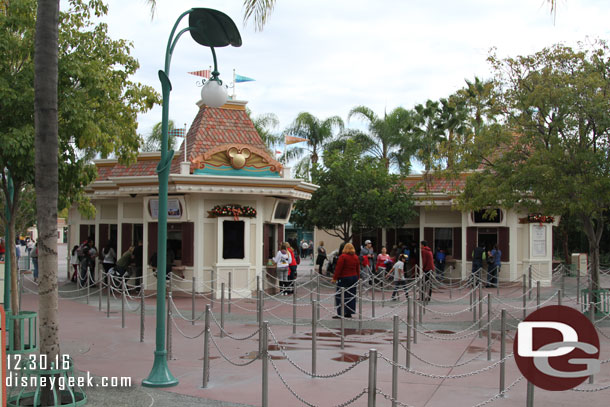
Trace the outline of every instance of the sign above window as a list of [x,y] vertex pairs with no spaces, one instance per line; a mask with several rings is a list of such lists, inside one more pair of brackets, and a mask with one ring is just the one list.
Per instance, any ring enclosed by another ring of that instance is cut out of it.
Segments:
[[[168,199],[167,214],[168,220],[186,220],[186,207],[183,195],[178,197],[171,196]],[[159,201],[157,197],[151,197],[146,199],[145,204],[147,208],[147,213],[149,220],[157,220],[159,212]]]
[[502,223],[503,219],[503,214],[501,209],[498,208],[494,209],[486,209],[474,211],[471,213],[472,221],[475,223],[492,223],[497,224]]

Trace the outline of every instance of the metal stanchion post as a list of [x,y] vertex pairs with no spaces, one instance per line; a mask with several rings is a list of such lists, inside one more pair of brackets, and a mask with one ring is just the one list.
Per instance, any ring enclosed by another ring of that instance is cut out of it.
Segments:
[[257,312],[257,317],[259,329],[259,359],[261,356],[263,351],[262,346],[262,328],[263,324],[262,313],[263,308],[262,301],[262,290],[258,290],[258,296],[259,300],[257,304],[258,307]]
[[140,294],[140,342],[144,342],[145,318],[145,296],[144,292],[145,292],[143,287],[141,287]]
[[449,279],[449,296],[451,300],[452,298],[452,279]]
[[125,309],[126,291],[125,278],[123,275],[121,285],[122,285],[121,300],[121,327],[125,329]]
[[475,285],[472,291],[472,306],[473,320],[473,324],[476,323],[477,319],[477,314],[476,299],[477,287],[478,287],[475,282]]
[[541,308],[540,307],[540,280],[537,280],[536,283],[536,291],[537,309]]
[[373,283],[371,286],[371,302],[372,306],[371,311],[372,318],[375,318],[375,286]]
[[491,316],[492,310],[491,295],[489,292],[487,295],[487,360],[490,361],[491,359],[491,333],[492,329],[491,324]]
[[580,287],[580,271],[577,267],[576,269],[577,285],[576,296],[577,304],[580,304],[580,294],[581,296]]
[[526,307],[527,298],[526,287],[526,276],[524,273],[523,278],[523,293],[522,297],[523,315],[523,320],[525,320],[527,312]]
[[[167,345],[167,360],[173,360],[172,347],[172,313],[171,309],[173,301],[171,288],[168,290],[167,315],[167,337],[166,341]],[[170,286],[171,287],[171,283]]]
[[317,317],[318,313],[317,310],[318,304],[315,300],[312,303],[312,365],[312,374],[316,376],[316,370],[317,348]]
[[102,275],[105,273],[101,272],[97,283],[98,289],[98,311],[102,312],[102,296],[103,284]]
[[419,303],[418,304],[417,298],[414,298],[413,301],[413,344],[417,344],[417,319]]
[[502,308],[501,313],[501,337],[500,360],[501,360],[500,367],[500,384],[499,393],[503,393],[505,389],[505,361],[504,361],[506,350],[506,310]]
[[211,273],[212,278],[211,281],[211,285],[210,304],[210,308],[213,309],[214,307],[215,289],[215,280],[213,270]]
[[398,397],[398,362],[399,328],[399,320],[397,315],[393,315],[393,349],[392,382],[392,407],[396,407],[396,401]]
[[529,407],[533,407],[534,405],[534,385],[530,382],[528,380],[527,385],[526,402],[526,406]]
[[382,280],[381,284],[382,302],[382,308],[384,308],[385,304],[385,285]]
[[341,288],[341,309],[340,328],[341,336],[340,341],[340,345],[341,349],[344,349],[344,336],[345,332],[344,328],[345,320],[345,288]]
[[358,315],[359,313],[358,328],[359,332],[361,333],[362,329],[362,319],[363,315],[362,314],[363,294],[362,280],[358,280]]
[[261,322],[260,317],[260,312],[262,296],[260,286],[260,279],[258,275],[257,277],[257,285],[256,289],[257,295],[257,323],[259,323],[259,327]]
[[[595,326],[595,305],[593,301],[592,291],[591,290],[591,294],[589,297],[589,318],[591,323]],[[593,384],[594,382],[594,375],[590,375],[589,378],[589,384]]]
[[562,302],[563,290],[559,289],[557,294],[558,300],[558,305],[561,306],[562,304]]
[[563,269],[562,268],[561,275],[561,292],[562,296],[565,291],[565,273]]
[[229,272],[228,275],[228,310],[227,308],[229,315],[231,312],[232,292],[232,272]]
[[410,369],[411,346],[411,335],[412,315],[413,299],[410,295],[407,304],[407,326],[406,361],[406,367]]
[[86,286],[86,292],[87,290],[86,299],[86,304],[89,304],[90,294],[90,290],[91,280],[92,282],[91,277],[89,273],[89,278],[87,279]]
[[192,325],[195,325],[195,293],[196,281],[194,275],[192,278],[192,288],[191,292],[192,312],[191,314],[192,318]]
[[220,337],[223,338],[224,336],[224,306],[225,300],[224,302],[225,296],[225,284],[223,281],[221,284],[221,304],[220,325],[221,327],[220,332]]
[[[317,304],[320,304],[321,299],[320,288],[320,275],[318,274],[316,274],[316,294]],[[321,309],[317,308],[317,318],[319,321],[320,317],[320,310]]]
[[482,336],[482,314],[483,310],[482,289],[482,284],[479,284],[478,291],[478,299],[479,315],[478,322],[479,338],[483,337]]
[[208,383],[209,377],[209,348],[210,326],[210,309],[209,305],[206,305],[204,319],[204,344],[203,367],[203,371],[202,388],[206,388]]
[[109,318],[110,310],[110,299],[112,287],[113,283],[112,284],[113,278],[113,277],[109,275],[108,274],[107,283],[107,293],[106,310],[106,314],[107,318]]
[[293,301],[292,329],[292,333],[296,335],[296,328],[297,308],[297,285],[295,284],[293,296]]
[[368,388],[368,407],[376,407],[376,383],[377,361],[377,349],[369,349],[369,365]]
[[262,330],[263,342],[264,346],[262,355],[261,360],[262,358],[262,407],[268,407],[268,385],[269,381],[268,376],[268,322],[264,320]]
[[532,284],[532,266],[530,263],[530,265],[528,268],[528,287],[526,287],[530,289],[528,296],[531,301],[532,298],[532,292],[531,288],[533,287]]

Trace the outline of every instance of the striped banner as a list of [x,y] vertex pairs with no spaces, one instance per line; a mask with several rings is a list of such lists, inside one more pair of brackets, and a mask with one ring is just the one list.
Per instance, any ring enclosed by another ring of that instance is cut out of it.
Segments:
[[196,76],[202,77],[208,79],[209,79],[211,75],[211,71],[208,69],[206,70],[200,70],[192,72],[187,72],[190,74]]
[[172,129],[168,131],[168,135],[172,136],[181,137],[185,137],[185,129],[183,128],[178,128],[176,129]]

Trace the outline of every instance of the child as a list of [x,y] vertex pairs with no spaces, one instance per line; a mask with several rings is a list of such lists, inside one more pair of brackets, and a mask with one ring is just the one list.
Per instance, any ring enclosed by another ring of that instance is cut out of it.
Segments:
[[71,281],[75,283],[77,282],[78,271],[79,261],[77,251],[79,247],[78,245],[75,245],[71,251],[70,262],[74,270],[72,275],[71,277]]
[[397,302],[398,298],[398,292],[401,287],[405,292],[405,296],[408,300],[408,292],[406,288],[407,282],[405,275],[404,268],[406,257],[404,254],[398,256],[398,260],[387,274],[386,277],[387,278],[393,273],[394,290],[392,294],[392,300]]

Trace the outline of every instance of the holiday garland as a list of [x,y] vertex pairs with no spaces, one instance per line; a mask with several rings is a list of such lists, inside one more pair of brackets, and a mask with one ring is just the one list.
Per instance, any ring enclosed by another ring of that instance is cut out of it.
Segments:
[[236,220],[239,219],[239,216],[246,217],[256,217],[257,213],[253,207],[247,206],[243,206],[235,204],[221,206],[217,204],[209,213],[211,217],[233,216]]
[[529,214],[527,218],[520,218],[520,223],[537,223],[541,224],[546,223],[553,223],[554,221],[554,217],[540,214]]

